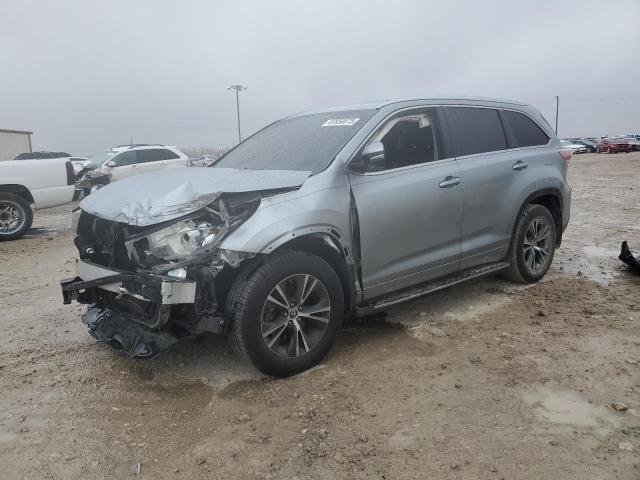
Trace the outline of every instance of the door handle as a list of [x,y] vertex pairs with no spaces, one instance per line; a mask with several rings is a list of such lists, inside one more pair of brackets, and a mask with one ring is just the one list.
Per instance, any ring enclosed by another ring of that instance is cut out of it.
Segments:
[[442,188],[450,188],[456,186],[461,183],[461,178],[459,177],[447,176],[439,183],[439,187]]
[[521,161],[517,161],[512,167],[513,170],[518,171],[526,169],[528,166],[529,165],[525,162]]

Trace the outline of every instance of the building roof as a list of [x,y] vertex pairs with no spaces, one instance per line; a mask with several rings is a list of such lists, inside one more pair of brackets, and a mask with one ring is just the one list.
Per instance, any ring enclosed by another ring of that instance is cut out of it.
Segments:
[[6,129],[0,129],[0,133],[10,133],[23,134],[27,134],[31,135],[34,133],[31,131],[18,130]]

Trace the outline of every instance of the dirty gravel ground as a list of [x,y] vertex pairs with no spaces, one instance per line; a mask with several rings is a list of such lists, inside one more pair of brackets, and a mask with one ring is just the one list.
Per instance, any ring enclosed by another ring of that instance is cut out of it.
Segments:
[[[640,479],[640,277],[629,274],[616,258],[622,239],[640,251],[640,153],[611,155],[581,155],[572,160],[569,179],[574,189],[573,218],[551,272],[542,283],[524,288],[492,276],[390,309],[386,318],[348,323],[328,358],[318,367],[294,378],[280,380],[263,377],[226,350],[225,343],[214,336],[186,341],[154,361],[127,360],[94,341],[80,322],[81,306],[63,306],[57,280],[74,272],[72,234],[64,229],[69,206],[37,213],[34,230],[23,240],[0,244],[0,478],[7,479],[179,478],[282,479],[375,479],[449,478],[454,479]],[[610,407],[620,401],[629,407],[623,413]]]

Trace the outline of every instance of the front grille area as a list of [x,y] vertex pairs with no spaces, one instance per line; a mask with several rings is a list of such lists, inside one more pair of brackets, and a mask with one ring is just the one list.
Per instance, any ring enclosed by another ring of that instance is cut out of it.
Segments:
[[105,267],[134,272],[136,268],[135,264],[128,258],[127,251],[124,243],[131,227],[124,224],[110,221],[82,212],[78,224],[77,234],[75,241],[81,259],[85,259]]

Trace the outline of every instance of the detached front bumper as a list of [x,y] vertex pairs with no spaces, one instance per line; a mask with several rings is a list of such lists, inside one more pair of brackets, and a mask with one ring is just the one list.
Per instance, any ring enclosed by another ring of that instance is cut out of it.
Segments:
[[87,312],[83,315],[83,320],[93,336],[129,356],[140,357],[153,357],[177,341],[177,337],[167,328],[172,306],[183,304],[194,304],[196,297],[196,282],[162,275],[126,272],[107,268],[85,260],[78,260],[76,277],[61,280],[61,286],[64,302],[68,304],[75,300],[88,306]]

